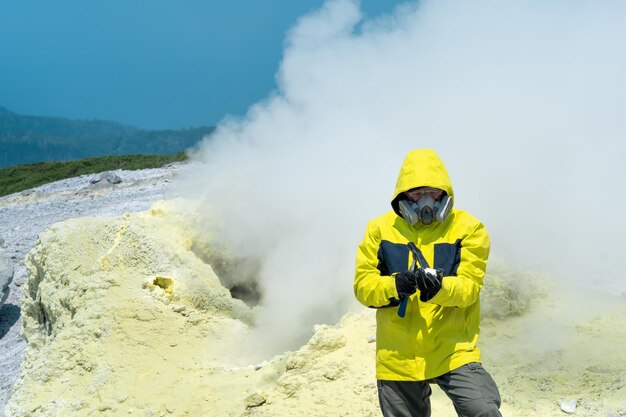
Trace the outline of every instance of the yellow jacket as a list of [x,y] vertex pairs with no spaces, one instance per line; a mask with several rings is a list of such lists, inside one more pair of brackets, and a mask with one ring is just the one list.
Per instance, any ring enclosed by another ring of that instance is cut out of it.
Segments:
[[[488,233],[477,219],[464,211],[453,208],[443,223],[409,225],[399,214],[398,201],[402,193],[415,187],[426,186],[443,189],[454,199],[452,186],[446,169],[438,155],[431,149],[417,149],[408,154],[401,168],[392,202],[393,210],[373,220],[368,224],[365,236],[358,248],[354,286],[355,296],[365,306],[377,308],[377,331],[376,378],[384,380],[413,381],[431,379],[470,362],[480,362],[480,353],[477,344],[479,333],[480,310],[479,295],[485,273],[490,244]],[[409,269],[411,259],[406,245],[410,240],[416,244],[431,267],[444,269],[444,277],[441,290],[427,302],[420,301],[418,292],[410,297],[404,319],[398,316],[399,297],[395,285],[395,274]]]

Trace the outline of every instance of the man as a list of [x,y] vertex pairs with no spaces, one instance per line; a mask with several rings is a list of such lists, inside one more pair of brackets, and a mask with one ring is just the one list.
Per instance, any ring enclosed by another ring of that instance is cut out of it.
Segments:
[[364,239],[358,248],[354,286],[356,298],[365,306],[377,308],[377,337],[376,370],[380,406],[384,417],[430,417],[430,384],[437,384],[450,397],[459,417],[499,416],[500,397],[496,384],[480,363],[480,353],[477,347],[480,314],[479,293],[483,283],[490,246],[489,237],[483,225],[467,212],[453,208],[454,194],[447,170],[435,151],[428,149],[410,151],[403,162],[391,204],[393,210],[371,221],[368,225]]

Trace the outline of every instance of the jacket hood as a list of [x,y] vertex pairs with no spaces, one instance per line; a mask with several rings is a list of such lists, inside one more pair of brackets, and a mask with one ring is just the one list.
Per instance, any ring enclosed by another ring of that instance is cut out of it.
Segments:
[[443,162],[434,150],[430,149],[416,149],[407,154],[400,170],[391,204],[394,211],[400,216],[398,205],[403,193],[409,190],[417,187],[426,186],[443,190],[451,197],[454,204],[454,197],[452,185],[446,168]]

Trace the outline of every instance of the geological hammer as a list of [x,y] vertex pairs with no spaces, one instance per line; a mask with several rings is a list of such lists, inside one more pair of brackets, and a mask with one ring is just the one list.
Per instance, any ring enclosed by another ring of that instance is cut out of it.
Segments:
[[[412,255],[413,260],[409,269],[409,271],[414,272],[419,268],[430,268],[426,260],[419,249],[417,247],[414,242],[408,242],[407,246]],[[407,295],[402,298],[397,313],[399,317],[404,318],[405,317],[409,296]]]

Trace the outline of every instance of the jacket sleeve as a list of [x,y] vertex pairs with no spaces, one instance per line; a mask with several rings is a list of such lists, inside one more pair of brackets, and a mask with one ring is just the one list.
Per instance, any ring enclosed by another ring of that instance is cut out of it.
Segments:
[[448,276],[443,278],[441,290],[431,299],[427,302],[447,307],[466,307],[473,304],[478,300],[481,287],[482,287],[490,248],[490,241],[489,236],[483,224],[479,223],[471,230],[469,234],[462,239],[460,253],[460,260],[456,276]]
[[393,299],[399,298],[396,288],[394,276],[382,276],[378,267],[378,252],[381,240],[379,229],[372,220],[368,225],[364,239],[358,247],[356,261],[356,269],[354,283],[354,291],[356,299],[362,304],[368,307],[381,307],[388,306]]

